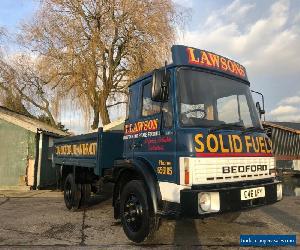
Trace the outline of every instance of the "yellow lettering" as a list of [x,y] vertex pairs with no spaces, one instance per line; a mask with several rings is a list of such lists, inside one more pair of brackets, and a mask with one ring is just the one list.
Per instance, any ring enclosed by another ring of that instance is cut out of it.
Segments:
[[[237,135],[232,135],[233,142],[234,152],[242,152],[242,143],[241,138]],[[237,145],[238,144],[240,145]]]
[[252,147],[252,143],[248,141],[252,139],[251,138],[250,136],[245,136],[246,148],[247,152],[250,152],[250,147]]
[[194,64],[198,64],[200,63],[200,59],[199,58],[195,58],[194,49],[192,48],[187,48],[186,50],[188,55],[189,61],[189,63]]
[[259,137],[259,139],[260,151],[266,153],[265,146],[265,144],[264,137]]
[[211,60],[213,67],[215,67],[219,68],[220,64],[219,66],[219,56],[211,53],[208,53],[209,59]]
[[229,140],[230,152],[235,152],[233,150],[232,137],[231,135],[228,135]]
[[71,145],[67,145],[67,154],[70,155],[72,154],[72,149]]
[[209,60],[207,55],[205,51],[202,51],[201,61],[201,65],[202,64],[209,66],[212,66],[211,62]]
[[97,143],[93,143],[93,155],[96,155]]
[[238,65],[238,70],[239,74],[243,77],[245,77],[245,71],[243,67],[244,66]]
[[235,71],[233,62],[230,60],[227,61],[228,67],[228,68],[233,74],[234,72]]
[[259,152],[259,146],[258,137],[255,138],[255,141],[253,137],[252,136],[252,142],[253,148],[256,153]]
[[221,60],[221,66],[222,70],[227,71],[228,67],[226,61],[226,59],[222,57],[221,56],[220,62]]
[[225,148],[224,147],[223,138],[221,134],[219,134],[220,146],[221,151],[224,153],[229,152],[229,149]]
[[56,150],[56,154],[59,155],[60,155],[60,150],[59,146],[55,148]]
[[203,134],[201,133],[197,134],[196,134],[194,139],[196,143],[196,145],[197,143],[199,147],[195,147],[195,151],[199,153],[200,152],[204,152],[204,145],[202,141],[200,140],[203,138]]
[[[213,134],[209,134],[207,137],[207,147],[209,151],[213,153],[218,151],[219,146],[218,143],[217,137]],[[214,142],[214,148],[212,145],[211,140],[215,141]]]
[[88,155],[88,151],[89,147],[88,149],[88,144],[82,144],[83,150],[83,155]]

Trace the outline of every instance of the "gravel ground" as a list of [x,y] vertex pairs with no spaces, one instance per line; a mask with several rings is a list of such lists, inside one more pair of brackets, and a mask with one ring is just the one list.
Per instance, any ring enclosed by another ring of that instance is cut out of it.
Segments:
[[176,248],[185,249],[195,248],[200,249],[239,249],[239,240],[240,234],[296,234],[300,250],[300,197],[292,196],[286,196],[283,201],[273,205],[245,212],[233,223],[225,223],[218,219],[194,220],[163,221],[162,226],[151,241],[138,245],[129,241],[124,234],[120,223],[114,220],[111,203],[111,186],[108,186],[101,196],[93,197],[88,208],[77,212],[69,212],[64,205],[62,193],[55,191],[0,191],[0,248],[8,249],[13,248],[37,248],[58,249],[63,248],[82,249],[94,249],[103,248],[107,249],[144,248],[172,249]]

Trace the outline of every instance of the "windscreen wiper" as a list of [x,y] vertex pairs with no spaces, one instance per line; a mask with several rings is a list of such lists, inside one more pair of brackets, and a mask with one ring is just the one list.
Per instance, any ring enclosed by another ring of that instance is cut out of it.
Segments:
[[210,133],[223,129],[240,129],[244,130],[246,128],[242,125],[233,123],[231,124],[223,124],[213,127],[209,129],[209,133]]
[[264,129],[260,128],[262,127],[258,127],[252,126],[254,127],[249,127],[245,129],[242,133],[243,134],[251,132],[264,132]]

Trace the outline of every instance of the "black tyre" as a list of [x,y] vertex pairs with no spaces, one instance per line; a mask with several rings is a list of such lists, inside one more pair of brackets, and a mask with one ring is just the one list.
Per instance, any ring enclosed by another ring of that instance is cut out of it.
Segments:
[[73,174],[70,173],[67,177],[65,181],[64,188],[64,198],[65,204],[68,209],[73,211],[77,210],[80,206],[81,192],[81,184],[76,184],[75,181]]
[[90,200],[91,192],[91,184],[81,184],[81,197],[80,206],[82,207],[86,207],[88,204],[89,198]]
[[143,241],[152,236],[156,229],[155,224],[155,216],[149,204],[145,187],[143,181],[133,180],[126,184],[121,194],[120,209],[120,214],[124,232],[129,239],[134,242],[139,243]]

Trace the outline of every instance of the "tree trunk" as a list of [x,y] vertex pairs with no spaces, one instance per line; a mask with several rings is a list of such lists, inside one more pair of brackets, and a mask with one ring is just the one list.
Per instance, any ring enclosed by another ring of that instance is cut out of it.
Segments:
[[97,129],[99,124],[99,109],[98,105],[94,105],[93,108],[94,117],[93,120],[93,124],[91,126],[92,129]]
[[102,124],[103,126],[109,123],[110,123],[110,119],[108,111],[106,104],[107,97],[100,97],[99,100],[99,107],[100,113]]

